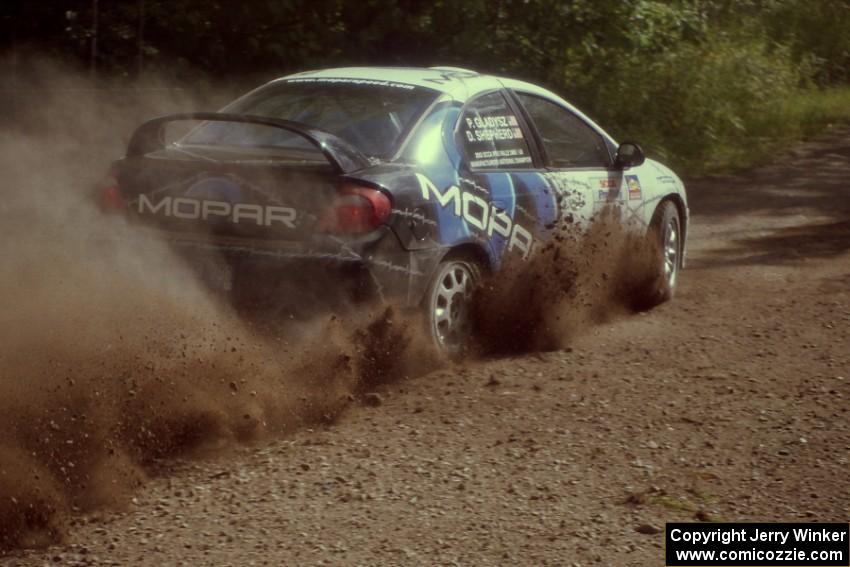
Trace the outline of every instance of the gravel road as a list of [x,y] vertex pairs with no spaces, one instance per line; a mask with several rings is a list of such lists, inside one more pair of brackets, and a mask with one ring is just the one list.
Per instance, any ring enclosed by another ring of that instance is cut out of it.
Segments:
[[847,481],[850,433],[850,129],[837,127],[815,140],[802,144],[773,164],[735,176],[690,181],[693,219],[688,262],[676,300],[648,313],[624,316],[587,330],[561,351],[454,366],[387,384],[343,413],[337,421],[255,446],[243,446],[204,459],[170,462],[121,509],[76,517],[64,544],[41,550],[13,552],[1,561],[9,565],[500,565],[633,566],[662,565],[663,523],[676,520],[781,521],[847,521],[850,517],[850,488]]

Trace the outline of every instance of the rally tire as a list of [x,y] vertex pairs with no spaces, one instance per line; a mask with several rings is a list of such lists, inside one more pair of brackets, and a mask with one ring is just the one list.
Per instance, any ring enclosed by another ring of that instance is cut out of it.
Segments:
[[459,258],[450,258],[442,261],[437,268],[430,283],[424,300],[425,318],[429,334],[437,350],[451,358],[459,358],[466,352],[470,344],[473,332],[472,305],[475,287],[481,282],[481,269],[475,262]]
[[647,235],[646,253],[648,261],[648,275],[645,279],[639,294],[639,307],[648,309],[670,300],[675,294],[678,283],[682,256],[682,222],[677,206],[670,200],[661,203],[656,210]]

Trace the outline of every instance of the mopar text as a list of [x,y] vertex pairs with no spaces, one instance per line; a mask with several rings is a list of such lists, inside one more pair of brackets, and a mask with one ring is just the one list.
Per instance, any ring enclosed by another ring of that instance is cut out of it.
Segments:
[[190,220],[198,219],[205,220],[215,218],[226,219],[233,223],[251,223],[261,226],[270,226],[276,223],[282,224],[289,228],[295,228],[296,211],[290,207],[276,206],[265,206],[243,203],[231,203],[223,201],[207,200],[201,200],[183,197],[175,198],[167,196],[155,203],[145,195],[140,195],[137,209],[139,214],[160,214],[167,217]]
[[467,224],[484,232],[488,237],[492,237],[494,233],[502,236],[508,240],[508,250],[519,249],[524,259],[530,253],[533,243],[533,238],[530,232],[518,224],[514,223],[512,218],[506,213],[500,210],[481,197],[473,193],[461,190],[458,186],[452,185],[442,192],[424,175],[417,173],[423,199],[435,198],[442,208],[451,206],[455,215],[464,219]]

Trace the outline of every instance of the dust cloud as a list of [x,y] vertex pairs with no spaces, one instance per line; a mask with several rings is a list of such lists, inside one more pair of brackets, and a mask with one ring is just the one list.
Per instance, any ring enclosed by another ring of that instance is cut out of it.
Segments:
[[475,295],[472,309],[476,336],[473,350],[480,355],[502,356],[554,350],[566,347],[574,337],[591,327],[648,307],[644,290],[653,277],[649,269],[651,256],[655,254],[644,238],[624,227],[613,209],[602,209],[585,232],[566,222],[554,229],[554,237],[544,244],[536,246],[527,260],[511,259],[500,271],[497,277],[484,282]]
[[162,243],[95,208],[92,190],[106,173],[110,161],[122,154],[134,126],[154,115],[184,110],[217,108],[216,96],[197,97],[157,84],[143,90],[93,90],[85,79],[44,63],[18,83],[14,111],[0,128],[0,164],[4,183],[0,217],[0,547],[33,546],[61,540],[69,515],[99,507],[119,505],[149,476],[161,459],[257,439],[311,422],[334,420],[364,387],[404,373],[410,359],[397,356],[411,345],[411,334],[391,309],[367,310],[347,318],[325,317],[302,325],[285,336],[253,327],[205,289],[190,270]]

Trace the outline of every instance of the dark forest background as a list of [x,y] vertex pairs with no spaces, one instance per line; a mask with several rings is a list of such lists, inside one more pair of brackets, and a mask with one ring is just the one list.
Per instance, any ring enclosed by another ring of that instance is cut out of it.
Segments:
[[699,170],[750,164],[791,140],[812,133],[832,121],[850,119],[850,0],[437,0],[355,1],[333,0],[5,0],[0,8],[1,89],[14,90],[27,82],[35,60],[51,59],[97,86],[139,87],[155,81],[189,89],[215,87],[235,92],[292,71],[341,65],[453,65],[523,78],[550,87],[585,110],[617,136],[640,139],[655,156]]

